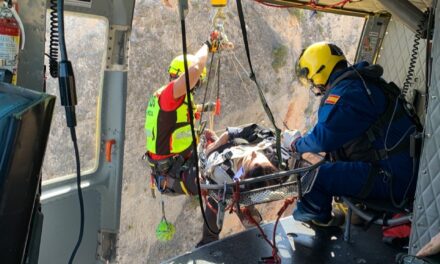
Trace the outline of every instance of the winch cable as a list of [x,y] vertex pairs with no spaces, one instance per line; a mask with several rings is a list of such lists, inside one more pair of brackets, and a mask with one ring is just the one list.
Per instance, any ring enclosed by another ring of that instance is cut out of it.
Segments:
[[[242,83],[244,83],[244,81],[241,76],[241,74],[236,65],[235,61],[237,62],[242,70],[246,75],[247,76],[249,76],[249,74],[246,70],[241,64],[240,62],[235,55],[235,53],[232,53],[234,59],[231,59],[231,61],[234,66],[236,72]],[[283,121],[283,125],[286,129],[291,130],[288,126],[286,122],[284,121]],[[251,95],[246,87],[247,86],[243,86],[246,92],[247,92],[250,97]],[[284,120],[283,119],[278,112],[275,112],[277,115],[279,119]]]
[[[236,63],[236,61],[242,70],[246,75],[247,76],[249,76],[249,74],[240,62],[235,55],[235,53],[232,53],[233,57],[233,59],[231,59],[232,63],[233,64],[238,76],[239,76],[240,80],[241,80],[240,87],[241,89],[241,87],[244,82],[243,78],[241,77],[241,73],[238,69]],[[247,85],[243,85],[243,86],[250,99],[252,96],[252,95],[246,86]]]
[[[198,157],[197,152],[196,135],[194,127],[194,115],[192,107],[188,107],[188,108],[192,138],[192,148],[193,146],[192,157],[193,161],[196,175],[196,179],[198,196],[199,203],[203,219],[205,224],[210,232],[217,235],[221,232],[221,228],[219,228],[218,232],[213,231],[208,222],[204,211],[199,175]],[[186,93],[187,100],[189,106],[192,106],[191,94],[190,88],[188,67],[187,54],[186,32],[185,21],[185,13],[187,10],[188,4],[187,0],[179,0],[179,6],[181,25],[182,43],[185,73]],[[193,168],[191,166],[190,170]]]
[[[249,77],[256,85],[258,92],[260,100],[267,115],[275,130],[276,140],[276,147],[278,160],[280,161],[282,160],[281,151],[281,144],[280,135],[281,131],[276,125],[275,120],[266,100],[263,92],[256,79],[256,77],[253,69],[251,60],[249,47],[248,43],[246,27],[241,0],[236,0],[238,13],[245,47],[247,57],[250,69],[250,73]],[[279,162],[279,168],[283,162]]]
[[75,106],[77,103],[75,81],[73,69],[71,63],[68,59],[65,41],[64,26],[64,0],[57,0],[58,27],[59,39],[60,61],[58,65],[58,75],[60,91],[61,103],[65,107],[67,125],[70,129],[71,137],[74,147],[76,163],[76,180],[80,211],[80,228],[77,242],[72,252],[68,264],[72,263],[81,243],[83,237],[84,227],[84,204],[81,186],[81,175],[80,160],[78,148],[76,132],[75,128],[77,124],[75,110]]

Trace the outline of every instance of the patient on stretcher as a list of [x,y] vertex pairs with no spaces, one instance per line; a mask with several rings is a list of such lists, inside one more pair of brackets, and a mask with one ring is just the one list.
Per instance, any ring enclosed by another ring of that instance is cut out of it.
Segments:
[[[212,181],[217,184],[230,183],[273,173],[279,171],[278,167],[279,163],[276,153],[275,142],[275,137],[272,131],[255,124],[251,124],[240,127],[228,127],[224,133],[218,138],[213,131],[206,130],[204,134],[204,151],[200,153],[204,174]],[[278,180],[265,181],[267,182],[250,184],[246,189],[253,189],[275,184],[281,182]],[[288,150],[282,149],[282,167],[286,167],[287,161],[289,158]]]
[[[281,147],[281,165],[277,156],[276,147],[276,141],[274,133],[270,130],[255,124],[252,124],[239,127],[228,127],[224,133],[218,138],[213,131],[206,130],[201,138],[198,151],[202,175],[206,183],[220,185],[233,183],[237,181],[275,173],[278,172],[280,167],[284,170],[288,170],[288,162],[291,157],[287,149]],[[262,222],[262,217],[253,204],[272,201],[272,197],[279,197],[284,192],[274,189],[268,192],[263,188],[277,188],[287,181],[290,176],[285,177],[272,180],[266,180],[256,183],[240,184],[240,192],[245,191],[253,191],[257,189],[265,193],[264,195],[248,196],[249,201],[254,202],[250,205],[245,206],[252,217],[258,223]],[[219,201],[216,195],[207,197],[207,206],[213,208],[213,210],[207,210],[207,219],[211,222],[210,226],[214,231],[218,231],[215,219],[219,220],[217,213]],[[212,233],[204,226],[202,241],[199,242],[198,246],[214,241],[218,239],[218,235]],[[241,210],[236,210],[237,215],[245,227],[249,227],[253,226],[248,220]]]

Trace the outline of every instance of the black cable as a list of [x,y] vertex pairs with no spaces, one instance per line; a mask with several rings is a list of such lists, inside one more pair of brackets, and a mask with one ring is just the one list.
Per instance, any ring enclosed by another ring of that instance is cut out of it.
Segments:
[[77,142],[75,127],[71,127],[70,129],[72,141],[73,141],[75,154],[76,161],[77,179],[77,187],[79,200],[80,210],[80,229],[78,239],[74,249],[71,255],[68,263],[70,264],[73,263],[73,260],[78,250],[82,240],[84,229],[84,205],[82,191],[81,187],[80,162],[79,152]]
[[217,78],[218,76],[217,83],[217,90],[216,99],[219,99],[220,95],[220,73],[221,61],[219,56],[218,60],[217,69]]
[[420,40],[422,37],[423,32],[425,28],[426,15],[426,11],[423,17],[423,18],[423,19],[418,25],[415,36],[413,46],[411,52],[409,65],[406,78],[404,82],[401,94],[401,95],[404,99],[410,87],[411,83],[411,82],[414,76],[415,67],[417,62],[419,45],[420,44]]
[[203,208],[203,204],[200,184],[198,160],[196,138],[194,126],[194,115],[192,105],[191,96],[188,67],[187,56],[186,32],[185,23],[185,18],[181,16],[181,24],[182,42],[184,62],[186,89],[186,93],[188,104],[188,108],[192,138],[192,145],[193,149],[192,153],[192,157],[195,168],[197,188],[199,198],[199,202],[204,222],[210,232],[217,235],[221,232],[221,227],[218,232],[214,232],[209,225]]
[[424,109],[427,114],[427,110],[429,98],[429,90],[431,81],[432,67],[432,63],[431,50],[430,43],[432,39],[432,32],[435,13],[435,9],[436,3],[433,2],[433,7],[429,8],[428,11],[428,22],[426,32],[427,39],[425,65],[426,69],[425,74],[425,106],[424,104],[425,109]]
[[[388,123],[388,126],[385,135],[384,144],[384,148],[388,153],[401,144],[408,134],[414,127],[417,132],[417,127],[421,126],[419,121],[418,124],[411,126],[391,148],[387,148],[387,141],[391,126],[400,101],[401,103],[407,113],[413,109],[408,109],[407,102],[405,97],[410,87],[414,74],[416,64],[418,56],[418,50],[421,38],[425,29],[425,23],[429,17],[430,13],[428,9],[424,14],[423,18],[418,25],[416,32],[412,49],[410,57],[410,61],[406,78],[403,85],[401,93],[399,98],[396,98],[395,106],[392,114]],[[403,195],[402,201],[399,203],[394,199],[393,188],[393,175],[389,175],[390,181],[390,196],[393,206],[400,208],[404,206],[407,201],[407,196],[417,172],[415,169],[417,165],[413,157],[413,169],[411,177],[407,187]],[[426,27],[427,33],[427,44],[429,41],[429,27],[430,26]],[[408,114],[413,121],[415,121],[413,114],[417,117],[415,112],[410,114]],[[429,47],[426,47],[427,50]]]
[[76,130],[75,132],[76,121],[75,106],[77,103],[75,81],[73,69],[70,61],[68,61],[67,51],[65,42],[64,25],[64,0],[57,0],[57,6],[59,41],[59,45],[61,61],[59,62],[58,69],[59,70],[58,74],[61,102],[65,109],[67,126],[70,128],[72,142],[74,146],[76,163],[76,173],[77,189],[80,207],[80,229],[78,239],[69,260],[69,264],[73,263],[73,261],[81,243],[84,229],[84,205],[81,186],[81,173],[79,152],[77,143]]
[[[241,0],[236,0],[237,8],[241,27],[244,44],[248,62],[250,70],[250,79],[253,80],[256,85],[258,92],[260,100],[266,113],[274,128],[276,137],[276,147],[278,160],[282,161],[280,135],[281,131],[276,125],[274,117],[270,109],[266,100],[263,92],[257,81],[252,65],[250,54],[249,46],[247,36],[246,24],[245,22]],[[279,164],[280,169],[282,163],[281,161]]]
[[50,5],[49,7],[51,11],[50,12],[50,30],[49,57],[49,70],[50,74],[53,78],[57,78],[58,76],[58,50],[59,42],[58,25],[57,4],[57,0],[50,0]]
[[58,25],[59,49],[60,53],[61,61],[67,61],[68,59],[66,50],[64,28],[64,0],[57,0],[57,5]]
[[71,63],[68,59],[66,48],[65,40],[64,27],[64,0],[58,0],[57,3],[58,24],[59,40],[59,47],[61,60],[58,66],[58,75],[60,91],[61,103],[65,108],[67,125],[68,127],[72,127],[76,126],[76,120],[75,105],[77,105],[76,89],[75,85],[75,81],[73,69]]

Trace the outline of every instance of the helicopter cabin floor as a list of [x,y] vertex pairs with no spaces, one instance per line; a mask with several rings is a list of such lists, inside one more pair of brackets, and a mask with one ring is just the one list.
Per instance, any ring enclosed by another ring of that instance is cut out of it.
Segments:
[[[381,226],[373,225],[366,231],[361,227],[351,226],[351,241],[346,243],[343,239],[343,228],[311,228],[289,216],[280,220],[277,229],[276,239],[282,263],[321,264],[319,263],[347,264],[351,263],[374,264],[395,263],[395,258],[398,253],[402,252],[387,245],[382,242]],[[166,261],[162,263],[235,263],[262,263],[261,259],[272,255],[272,249],[262,237],[257,228],[253,228],[204,246],[182,255]],[[271,241],[275,222],[270,222],[261,226]]]

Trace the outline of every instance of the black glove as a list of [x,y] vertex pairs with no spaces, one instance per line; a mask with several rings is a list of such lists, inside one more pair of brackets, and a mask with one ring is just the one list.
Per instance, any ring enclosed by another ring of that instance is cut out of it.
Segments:
[[214,31],[210,33],[210,39],[204,42],[204,44],[206,44],[208,46],[209,52],[214,53],[218,51],[219,44],[219,40],[221,36],[221,33],[217,31]]
[[202,111],[205,112],[211,112],[215,110],[216,104],[215,102],[209,102],[205,104],[204,103]]

